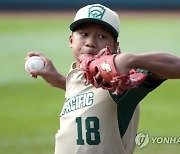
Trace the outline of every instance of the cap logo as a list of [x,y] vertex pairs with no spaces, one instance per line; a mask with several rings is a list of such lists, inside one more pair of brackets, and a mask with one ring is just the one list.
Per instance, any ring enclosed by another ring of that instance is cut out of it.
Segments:
[[105,8],[101,6],[96,6],[98,5],[94,6],[93,6],[89,8],[89,18],[102,19],[103,16],[105,12]]

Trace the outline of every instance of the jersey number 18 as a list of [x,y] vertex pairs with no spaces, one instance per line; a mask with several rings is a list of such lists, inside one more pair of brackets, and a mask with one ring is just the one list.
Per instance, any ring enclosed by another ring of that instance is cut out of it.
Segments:
[[[96,117],[87,117],[85,120],[86,137],[86,140],[87,144],[92,145],[98,145],[100,143],[100,139],[99,124],[99,119]],[[81,117],[77,117],[76,119],[77,127],[77,138],[78,136],[77,143],[78,145],[82,145],[86,144],[84,142],[83,136],[82,133],[83,135],[82,124],[83,124],[82,119]]]

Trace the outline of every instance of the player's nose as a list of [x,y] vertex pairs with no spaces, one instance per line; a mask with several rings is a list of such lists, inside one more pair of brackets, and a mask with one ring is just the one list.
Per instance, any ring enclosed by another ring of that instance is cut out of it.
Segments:
[[96,40],[93,38],[88,38],[85,43],[85,45],[86,47],[95,48],[97,47]]

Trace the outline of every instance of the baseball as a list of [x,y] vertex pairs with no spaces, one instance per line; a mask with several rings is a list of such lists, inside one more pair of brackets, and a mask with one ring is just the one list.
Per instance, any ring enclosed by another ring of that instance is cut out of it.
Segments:
[[26,60],[25,65],[26,72],[27,70],[28,72],[32,70],[42,70],[44,68],[45,64],[44,60],[40,57],[38,56],[34,56],[30,57]]

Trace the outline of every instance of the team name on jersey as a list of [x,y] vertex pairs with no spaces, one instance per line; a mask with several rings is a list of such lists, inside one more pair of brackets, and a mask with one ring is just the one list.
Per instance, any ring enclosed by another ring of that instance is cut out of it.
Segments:
[[92,92],[87,92],[89,93],[85,93],[78,95],[77,95],[68,99],[64,104],[62,111],[60,115],[61,117],[66,114],[68,113],[82,108],[91,106],[93,103],[94,93]]

